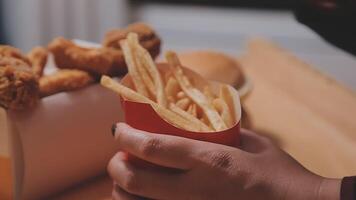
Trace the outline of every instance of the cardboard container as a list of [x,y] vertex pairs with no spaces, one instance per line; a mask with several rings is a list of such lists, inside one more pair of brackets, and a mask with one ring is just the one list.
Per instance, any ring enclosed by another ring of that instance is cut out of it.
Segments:
[[117,95],[97,84],[76,91],[59,93],[42,99],[38,105],[33,109],[20,112],[9,111],[7,114],[9,126],[10,145],[14,169],[15,199],[43,199],[48,196],[79,183],[84,180],[105,173],[107,164],[110,159],[117,151],[114,141],[111,134],[111,127],[113,123],[124,120],[123,118],[119,99]]
[[[83,181],[105,173],[107,164],[111,158],[118,150],[112,137],[111,132],[111,128],[112,124],[123,120],[123,114],[118,96],[112,92],[104,88],[99,84],[95,84],[79,90],[68,92],[63,92],[43,98],[41,100],[37,106],[30,110],[20,111],[8,111],[6,114],[8,125],[8,133],[10,141],[10,152],[12,159],[12,165],[14,189],[14,199],[44,199],[49,196],[68,188],[77,185]],[[49,74],[54,73],[57,69],[52,55],[50,53],[45,69],[45,74]],[[84,47],[100,47],[100,44],[93,43],[81,40],[74,40],[75,43]]]
[[[181,129],[172,125],[159,116],[152,107],[148,104],[130,101],[122,99],[122,106],[124,113],[126,123],[133,127],[138,129],[161,134],[165,134],[179,136],[188,138],[198,140],[222,144],[231,146],[235,146],[239,144],[240,123],[241,115],[241,109],[238,91],[234,90],[236,98],[234,103],[235,105],[234,111],[236,120],[234,126],[224,131],[203,133],[201,132],[193,132]],[[193,83],[197,88],[203,90],[204,86],[208,85],[211,87],[213,94],[218,94],[221,83],[213,82],[205,80],[201,76],[189,69],[183,68],[185,74]],[[158,66],[159,71],[163,74],[170,73],[169,70],[168,65],[164,63],[159,63]],[[130,75],[126,75],[121,82],[124,85],[133,89],[133,85],[131,81]]]

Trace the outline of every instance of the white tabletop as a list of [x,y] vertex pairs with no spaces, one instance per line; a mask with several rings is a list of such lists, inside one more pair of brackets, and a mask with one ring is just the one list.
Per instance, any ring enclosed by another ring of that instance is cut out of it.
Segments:
[[138,8],[135,16],[137,20],[145,21],[154,26],[163,39],[163,48],[168,49],[181,50],[210,48],[215,49],[229,53],[233,55],[238,55],[244,52],[245,44],[248,38],[253,37],[263,37],[276,42],[283,47],[291,51],[303,60],[313,65],[318,69],[356,91],[356,58],[345,52],[327,43],[307,27],[297,22],[294,17],[292,11],[253,10],[232,8],[220,8],[189,6],[177,6],[150,4],[141,6]]

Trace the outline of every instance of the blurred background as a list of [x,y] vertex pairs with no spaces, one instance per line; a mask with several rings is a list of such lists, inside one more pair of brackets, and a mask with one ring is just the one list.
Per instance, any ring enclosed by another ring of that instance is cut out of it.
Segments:
[[293,11],[298,4],[298,0],[244,0],[236,1],[232,0],[224,1],[205,0],[161,1],[143,0],[139,1],[113,0],[18,0],[1,0],[0,5],[0,42],[13,45],[25,51],[36,45],[45,45],[55,37],[60,36],[85,40],[96,42],[100,42],[107,31],[114,28],[123,27],[130,23],[137,21],[143,21],[152,25],[163,39],[163,49],[173,49],[181,51],[192,49],[214,49],[226,52],[232,55],[237,56],[244,52],[246,40],[253,37],[261,37],[269,39],[288,49],[304,60],[310,63],[325,73],[333,77],[350,88],[356,91],[356,61],[353,56],[329,44],[308,28],[296,21]]

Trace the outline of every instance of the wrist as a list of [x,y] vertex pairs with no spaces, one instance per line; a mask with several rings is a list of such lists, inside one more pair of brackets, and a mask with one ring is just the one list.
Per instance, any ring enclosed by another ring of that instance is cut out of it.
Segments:
[[334,179],[326,178],[312,174],[308,174],[307,176],[303,176],[299,177],[298,181],[294,181],[292,185],[284,199],[303,200],[340,200],[340,196],[341,180],[339,179]]
[[342,179],[334,179],[326,178],[322,178],[319,188],[318,197],[317,199],[322,200],[339,200],[340,198],[341,180]]

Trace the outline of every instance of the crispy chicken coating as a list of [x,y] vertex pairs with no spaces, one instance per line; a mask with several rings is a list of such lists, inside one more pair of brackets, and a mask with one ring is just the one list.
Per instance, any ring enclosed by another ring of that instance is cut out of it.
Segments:
[[32,65],[32,69],[34,73],[40,77],[44,74],[43,73],[45,66],[47,62],[48,55],[48,51],[46,48],[42,47],[34,47],[27,55],[27,56],[30,61]]
[[28,58],[22,54],[22,52],[18,49],[14,47],[7,45],[0,45],[0,56],[5,57],[9,57],[16,58],[23,61],[29,65],[31,65],[31,64]]
[[38,82],[37,76],[33,73],[30,67],[27,63],[22,60],[12,57],[6,57],[0,56],[0,106],[6,109],[10,109],[19,110],[31,107],[35,105],[38,99],[38,95],[39,91]]
[[155,32],[151,27],[143,23],[136,23],[129,25],[127,28],[123,29],[115,29],[108,32],[105,37],[102,43],[102,45],[106,47],[110,47],[116,49],[121,49],[120,44],[119,46],[119,41],[125,39],[128,33],[133,32],[138,34],[139,41],[142,46],[149,51],[152,57],[154,58],[159,54],[161,41],[160,39]]
[[92,73],[99,75],[112,75],[120,72],[125,71],[125,67],[122,52],[114,49],[102,48],[91,48],[81,47],[69,40],[60,37],[53,40],[47,47],[54,56],[56,64],[58,68],[71,68],[83,70]]
[[84,87],[94,82],[94,78],[87,72],[79,70],[71,69],[62,69],[53,74],[41,77],[39,81],[40,89],[40,96],[43,97],[65,91],[69,91],[79,89]]

